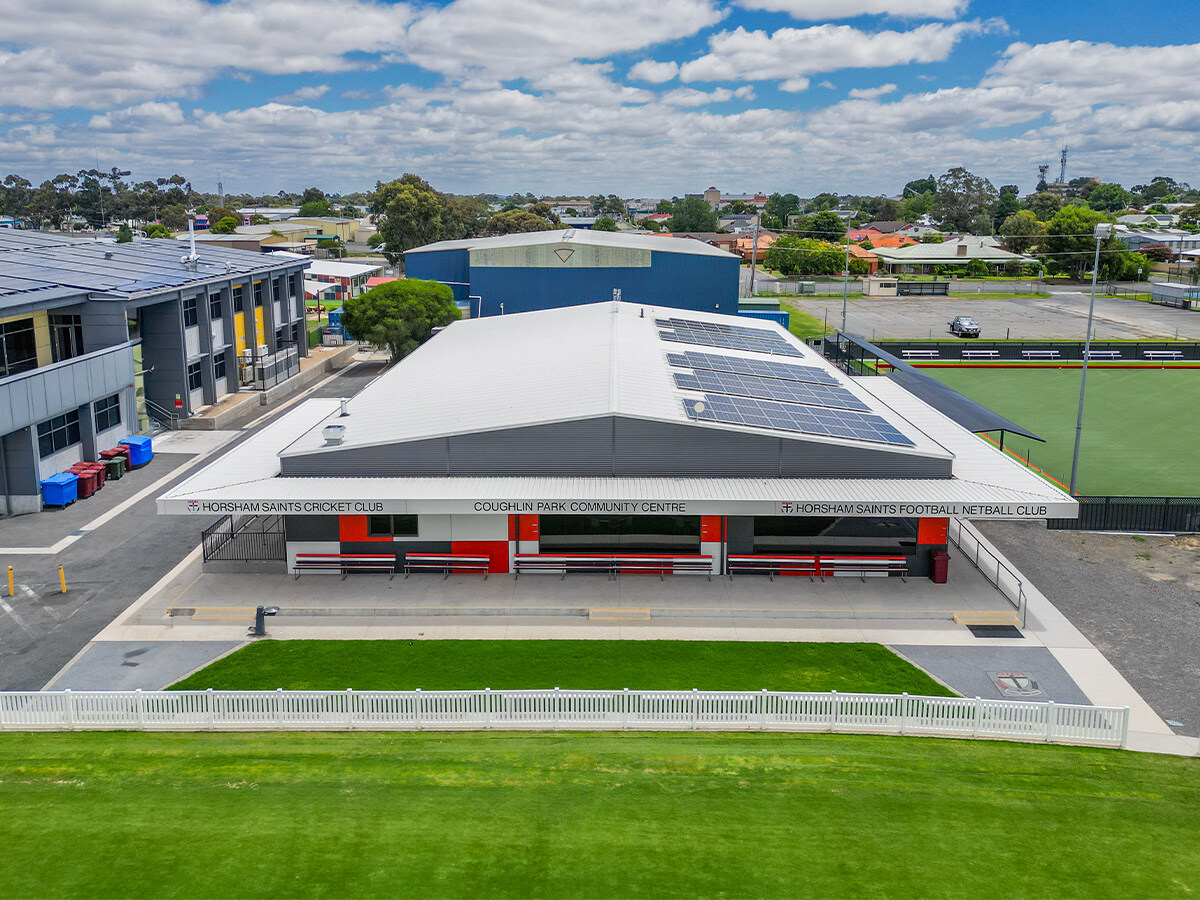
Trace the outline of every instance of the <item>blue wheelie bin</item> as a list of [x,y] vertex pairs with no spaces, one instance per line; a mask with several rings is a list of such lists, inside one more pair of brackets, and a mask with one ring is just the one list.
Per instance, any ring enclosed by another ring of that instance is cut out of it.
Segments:
[[151,437],[132,435],[118,442],[130,448],[130,468],[136,468],[151,462],[153,455]]
[[73,473],[56,473],[41,482],[43,501],[46,506],[63,507],[74,502],[77,498],[78,477]]

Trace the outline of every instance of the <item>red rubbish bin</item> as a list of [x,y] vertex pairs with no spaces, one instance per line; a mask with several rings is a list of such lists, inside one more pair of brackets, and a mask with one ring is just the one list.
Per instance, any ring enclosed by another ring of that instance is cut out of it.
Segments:
[[937,584],[947,584],[948,574],[949,553],[944,550],[930,550],[931,562],[931,580]]

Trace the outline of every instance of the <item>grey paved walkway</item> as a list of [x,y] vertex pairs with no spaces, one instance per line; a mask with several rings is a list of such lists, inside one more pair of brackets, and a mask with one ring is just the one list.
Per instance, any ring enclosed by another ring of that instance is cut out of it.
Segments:
[[89,645],[70,667],[46,687],[58,690],[158,690],[168,686],[240,646],[241,641],[206,642],[185,643],[143,642],[97,642]]
[[[1085,704],[1092,703],[1050,651],[1043,647],[1011,646],[925,646],[903,645],[893,649],[963,696],[989,699],[1010,699]],[[998,686],[994,676],[1026,675],[1035,683],[1028,688],[1037,691],[1023,696],[1007,693]]]

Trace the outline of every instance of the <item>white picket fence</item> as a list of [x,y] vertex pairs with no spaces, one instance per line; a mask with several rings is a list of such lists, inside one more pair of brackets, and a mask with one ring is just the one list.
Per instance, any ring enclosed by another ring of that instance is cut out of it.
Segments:
[[933,735],[1018,739],[1125,747],[1129,722],[1129,709],[1035,702],[900,695],[826,693],[670,691],[486,690],[466,691],[256,691],[0,692],[0,730],[487,730],[590,730],[819,731]]

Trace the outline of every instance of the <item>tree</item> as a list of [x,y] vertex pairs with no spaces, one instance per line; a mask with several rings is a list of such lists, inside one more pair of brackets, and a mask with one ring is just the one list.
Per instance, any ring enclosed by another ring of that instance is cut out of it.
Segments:
[[655,208],[655,213],[672,215],[674,211],[674,201],[663,199],[658,201]]
[[1028,206],[1039,222],[1048,222],[1061,209],[1061,201],[1054,193],[1047,191],[1040,191],[1028,199]]
[[988,265],[981,259],[976,258],[969,261],[966,268],[966,275],[969,277],[987,277],[990,273]]
[[355,219],[359,218],[359,211],[354,205],[346,204],[341,210],[341,216],[344,218]]
[[148,238],[155,239],[167,239],[171,238],[175,235],[172,230],[164,225],[157,223],[153,223],[143,228],[143,235]]
[[400,178],[387,183],[377,182],[375,191],[368,198],[370,210],[378,226],[378,244],[383,243],[385,256],[393,266],[401,264],[405,250],[437,241],[463,239],[479,233],[483,205],[478,199],[451,197],[436,191],[425,181],[415,174],[407,173]]
[[1019,210],[1021,206],[1018,196],[1018,187],[1014,185],[1004,185],[1000,189],[998,198],[992,210],[992,230],[997,231],[1008,218]]
[[800,212],[800,202],[798,196],[792,193],[784,194],[773,193],[769,196],[765,211],[766,215],[780,223],[780,227],[786,225],[788,216]]
[[708,203],[699,197],[691,197],[675,203],[671,217],[668,221],[667,226],[668,230],[674,232],[712,232],[716,230],[718,217],[716,212],[712,210]]
[[184,206],[176,204],[172,204],[165,207],[159,211],[159,221],[168,228],[174,231],[181,231],[187,229],[188,213]]
[[132,242],[133,238],[133,234],[128,224],[122,223],[117,230],[115,241],[117,243],[123,243]]
[[846,225],[839,216],[831,211],[825,210],[814,215],[807,219],[802,230],[807,234],[818,239],[832,242],[836,242],[846,235]]
[[321,200],[305,202],[299,209],[299,216],[304,218],[319,217],[325,217],[333,215],[333,209],[327,200]]
[[500,235],[543,231],[552,230],[555,226],[545,219],[527,210],[520,209],[498,212],[488,220],[484,232],[489,235]]
[[911,222],[929,213],[932,208],[935,195],[933,191],[923,193],[910,196],[904,199],[900,205],[900,221]]
[[304,190],[301,199],[301,205],[316,202],[321,202],[326,200],[326,196],[323,191],[315,187],[311,187]]
[[614,232],[619,231],[617,223],[614,219],[608,216],[604,216],[598,218],[593,225],[593,230],[598,231]]
[[382,284],[346,301],[343,306],[343,324],[348,332],[376,344],[387,346],[394,362],[409,354],[432,335],[432,329],[450,324],[461,316],[450,288],[437,282],[412,279],[403,279]]
[[[1076,278],[1081,277],[1092,265],[1096,242],[1094,235],[1095,226],[1105,220],[1103,215],[1085,207],[1067,206],[1059,210],[1047,225],[1041,249],[1048,257],[1047,268],[1053,272],[1064,273]],[[1106,260],[1109,254],[1121,252],[1124,246],[1118,237],[1110,235],[1101,243],[1101,259]]]
[[845,262],[845,250],[837,245],[811,238],[789,235],[776,240],[767,251],[765,259],[769,268],[780,272],[787,276],[800,275],[834,275],[842,273]]
[[938,181],[932,173],[927,178],[914,180],[907,183],[904,187],[902,193],[902,199],[907,199],[927,193],[933,193],[937,191]]
[[1125,209],[1133,199],[1131,194],[1123,189],[1120,184],[1112,183],[1103,183],[1092,188],[1087,198],[1088,205],[1092,210],[1112,212]]
[[248,224],[253,225],[258,225],[269,224],[270,220],[266,216],[256,213],[249,216]]
[[836,208],[841,204],[838,195],[831,193],[825,192],[819,194],[808,203],[805,208],[805,212],[817,212]]
[[240,220],[232,216],[226,216],[219,219],[214,225],[210,219],[209,231],[213,234],[234,234],[239,224]]
[[1014,253],[1025,253],[1036,243],[1036,236],[1042,233],[1042,225],[1037,220],[1033,212],[1029,210],[1022,210],[1007,217],[1000,227],[999,232],[1003,248]]
[[989,180],[973,174],[961,166],[949,170],[938,179],[933,211],[939,220],[959,231],[969,230],[973,225],[977,228],[980,217],[990,218],[991,207],[999,195]]
[[226,218],[234,218],[236,223],[240,224],[241,218],[239,214],[234,210],[230,208],[221,206],[210,206],[206,213],[209,223],[210,229],[215,224]]
[[657,221],[649,219],[639,220],[637,226],[647,231],[658,232],[662,231],[663,225]]

